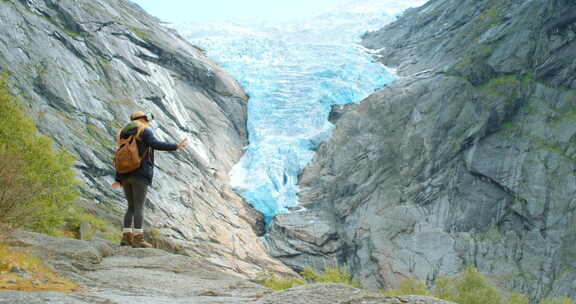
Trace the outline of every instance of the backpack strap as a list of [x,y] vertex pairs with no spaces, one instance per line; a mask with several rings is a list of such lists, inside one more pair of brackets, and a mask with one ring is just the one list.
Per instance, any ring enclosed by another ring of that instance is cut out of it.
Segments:
[[[151,148],[152,147],[148,146],[147,147],[144,153],[140,159],[141,162],[147,155],[147,153],[148,155]],[[141,141],[140,140],[136,138],[137,141]],[[132,136],[136,136],[134,135],[136,134],[132,135]]]
[[118,146],[120,146],[126,143],[130,143],[134,137],[136,135],[131,135],[126,138],[122,138],[120,137],[118,144]]

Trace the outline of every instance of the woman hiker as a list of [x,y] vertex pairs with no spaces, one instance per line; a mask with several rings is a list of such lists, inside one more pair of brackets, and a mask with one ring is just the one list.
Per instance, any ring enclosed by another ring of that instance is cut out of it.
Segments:
[[[153,119],[153,114],[139,111],[132,114],[130,117],[131,122],[124,127],[118,134],[117,139],[119,146],[123,143],[127,143],[130,136],[135,135],[136,143],[132,146],[135,156],[137,146],[137,157],[140,162],[135,164],[136,169],[127,173],[120,173],[117,164],[119,157],[117,152],[115,158],[116,171],[115,182],[111,185],[114,187],[122,186],[128,203],[128,208],[124,216],[123,229],[123,236],[121,242],[121,246],[130,246],[138,248],[151,248],[152,245],[144,241],[143,230],[143,209],[148,187],[152,183],[154,164],[154,150],[171,151],[182,149],[187,146],[187,140],[185,139],[178,144],[168,143],[162,142],[156,139],[150,127],[150,123]],[[131,229],[134,224],[134,230]]]

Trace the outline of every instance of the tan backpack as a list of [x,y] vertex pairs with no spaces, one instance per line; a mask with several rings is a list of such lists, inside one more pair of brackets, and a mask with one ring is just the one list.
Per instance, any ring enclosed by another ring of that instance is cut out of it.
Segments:
[[139,155],[138,145],[137,142],[135,134],[124,139],[120,138],[118,147],[115,153],[114,161],[113,161],[117,172],[123,174],[132,172],[140,168],[142,160],[146,155],[149,149],[147,149],[142,158]]

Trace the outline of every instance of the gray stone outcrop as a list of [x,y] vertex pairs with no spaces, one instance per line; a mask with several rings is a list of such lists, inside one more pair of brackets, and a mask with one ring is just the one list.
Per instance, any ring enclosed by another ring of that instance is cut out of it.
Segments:
[[312,284],[278,292],[242,278],[224,272],[221,268],[212,266],[206,259],[172,254],[162,250],[121,247],[97,238],[86,240],[62,239],[39,234],[19,231],[7,241],[13,250],[26,250],[48,262],[49,266],[62,276],[69,278],[82,285],[80,290],[72,293],[0,291],[0,304],[35,304],[46,303],[79,304],[99,303],[118,304],[146,303],[157,304],[171,303],[184,304],[234,304],[238,303],[271,304],[346,304],[370,304],[374,303],[387,304],[451,304],[429,297],[390,297],[339,284]]
[[550,296],[576,296],[576,249],[575,175],[576,105],[576,28],[575,7],[572,1],[517,0],[493,1],[430,0],[425,6],[409,10],[395,22],[376,32],[366,33],[363,45],[378,51],[376,56],[383,64],[396,68],[400,77],[395,83],[372,95],[360,104],[336,108],[331,116],[336,127],[329,141],[320,145],[315,158],[300,177],[301,200],[307,211],[278,216],[273,222],[267,240],[272,254],[296,269],[306,266],[339,265],[350,270],[356,279],[373,288],[394,287],[406,276],[430,282],[443,275],[454,275],[470,264],[487,274],[502,286],[529,294],[534,299]]
[[206,257],[209,262],[229,271],[250,277],[265,269],[290,274],[289,269],[269,257],[257,236],[262,227],[262,217],[228,186],[228,172],[241,156],[247,143],[246,124],[246,95],[237,82],[221,68],[212,62],[197,48],[131,2],[122,0],[38,0],[30,1],[8,0],[0,2],[0,67],[9,73],[10,90],[19,97],[41,132],[53,138],[57,147],[71,151],[78,159],[75,166],[82,181],[82,204],[99,216],[111,220],[118,225],[126,206],[122,190],[110,188],[114,173],[112,165],[117,130],[127,123],[129,115],[136,110],[152,111],[158,120],[154,132],[163,141],[176,142],[185,137],[189,139],[189,148],[183,151],[156,153],[155,179],[146,202],[146,228],[154,228],[162,236],[161,242],[165,248],[177,248],[181,253]]

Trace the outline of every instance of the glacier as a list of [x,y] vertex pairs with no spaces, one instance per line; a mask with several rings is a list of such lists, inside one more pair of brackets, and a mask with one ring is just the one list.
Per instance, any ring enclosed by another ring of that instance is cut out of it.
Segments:
[[249,96],[248,111],[248,122],[249,142],[244,155],[230,173],[232,187],[249,203],[263,214],[267,224],[277,214],[299,209],[298,202],[298,176],[314,156],[317,145],[328,138],[334,126],[327,120],[332,105],[356,103],[394,80],[395,76],[391,71],[374,60],[370,53],[357,43],[364,32],[381,28],[407,7],[421,5],[425,1],[411,1],[399,0],[377,1],[356,0],[311,18],[282,23],[235,21],[215,23],[194,23],[173,25],[183,36],[207,53],[208,57],[224,68],[239,81]]

